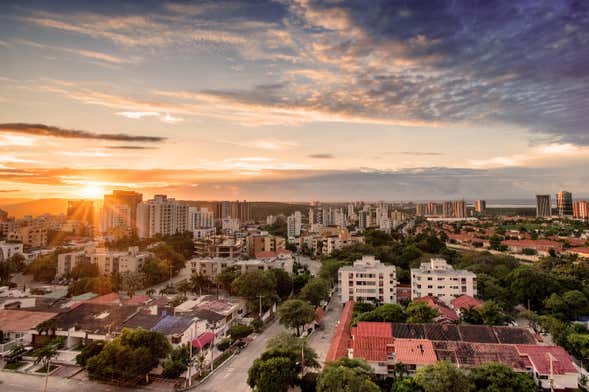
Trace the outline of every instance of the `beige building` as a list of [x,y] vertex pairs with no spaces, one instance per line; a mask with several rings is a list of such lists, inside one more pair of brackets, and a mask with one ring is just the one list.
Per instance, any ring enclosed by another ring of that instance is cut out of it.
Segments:
[[275,252],[282,249],[286,249],[286,242],[285,238],[271,235],[267,234],[268,235],[252,235],[248,236],[246,241],[247,247],[247,252],[250,257],[256,257],[257,254],[263,252]]
[[477,289],[476,274],[466,270],[455,270],[449,265],[445,259],[437,258],[433,258],[428,262],[422,263],[420,267],[411,269],[411,296],[412,300],[418,298],[429,296],[437,297],[445,301],[449,301],[454,298],[465,294],[474,297],[477,295]]
[[35,225],[24,226],[16,228],[8,234],[7,239],[10,241],[16,241],[34,248],[43,247],[47,246],[47,229],[46,225],[42,224],[33,224]]
[[189,260],[192,274],[202,274],[212,279],[214,279],[219,273],[228,268],[235,267],[240,274],[262,270],[263,271],[271,269],[282,269],[291,275],[293,270],[293,257],[289,254],[281,254],[273,258],[243,260],[224,258],[209,258],[201,259],[197,258]]
[[397,298],[396,291],[397,287],[396,272],[396,267],[392,265],[386,265],[382,263],[373,256],[363,256],[362,259],[355,261],[353,265],[340,268],[338,272],[338,284],[341,303],[344,304],[349,301],[362,302],[375,302],[380,304],[387,303],[397,303]]
[[83,250],[74,252],[65,253],[58,255],[57,277],[65,276],[70,273],[73,268],[82,263],[89,263],[98,265],[99,275],[109,275],[113,273],[131,273],[139,271],[143,265],[151,255],[149,252],[140,252],[138,247],[131,247],[126,251],[112,251],[102,248],[87,247]]
[[137,230],[139,238],[150,238],[159,235],[172,235],[178,233],[182,233],[188,230],[189,206],[165,195],[155,195],[153,199],[139,203],[137,207]]

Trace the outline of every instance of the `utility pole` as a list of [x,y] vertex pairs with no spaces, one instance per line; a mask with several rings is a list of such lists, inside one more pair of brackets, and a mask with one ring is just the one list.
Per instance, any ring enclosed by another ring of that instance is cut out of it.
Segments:
[[216,326],[217,322],[215,321],[212,322],[213,328],[212,327],[213,336],[211,346],[211,373],[214,369],[214,350],[215,344]]
[[259,317],[261,320],[262,316],[262,297],[264,296],[260,295],[258,296],[259,300]]

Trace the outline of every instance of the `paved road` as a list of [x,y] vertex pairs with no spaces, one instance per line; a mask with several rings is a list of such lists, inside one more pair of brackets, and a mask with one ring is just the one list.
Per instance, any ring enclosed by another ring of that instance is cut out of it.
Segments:
[[313,260],[307,256],[301,255],[296,255],[297,259],[301,264],[309,266],[308,267],[310,272],[313,276],[317,276],[319,272],[321,265],[320,261],[316,260]]
[[[54,377],[49,377],[48,386],[48,392],[129,392],[137,389],[131,389],[118,387],[94,382],[84,381]],[[44,377],[18,373],[0,372],[0,391],[20,392],[43,391],[44,383]]]
[[336,328],[343,309],[339,301],[339,298],[336,292],[332,297],[328,306],[323,322],[324,327],[314,332],[309,339],[309,344],[316,352],[318,356],[318,361],[322,367],[323,366],[327,352],[334,334],[335,334]]
[[220,391],[243,392],[247,392],[251,390],[247,384],[247,373],[253,362],[257,358],[265,351],[268,340],[286,330],[276,321],[252,342],[239,354],[232,359],[204,382],[195,389],[199,392],[215,392]]
[[[190,264],[187,260],[185,267],[178,272],[178,274],[171,279],[150,287],[154,289],[156,294],[159,294],[160,290],[166,287],[171,283],[175,285],[177,283],[183,280],[189,280],[191,276],[191,269]],[[138,291],[137,294],[145,294],[148,288]]]

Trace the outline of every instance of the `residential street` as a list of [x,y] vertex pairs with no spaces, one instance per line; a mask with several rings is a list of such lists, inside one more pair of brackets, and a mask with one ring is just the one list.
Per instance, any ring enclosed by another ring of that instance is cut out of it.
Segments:
[[[128,392],[136,389],[123,388],[100,383],[55,377],[49,377],[47,392]],[[0,372],[0,391],[13,392],[20,392],[43,391],[45,377],[20,373]]]
[[243,392],[247,392],[251,390],[247,384],[247,373],[254,360],[258,357],[265,351],[268,340],[286,330],[275,320],[267,329],[252,342],[239,354],[232,359],[203,383],[195,389],[199,391],[214,392],[220,391]]
[[336,330],[336,327],[343,309],[340,303],[337,293],[332,296],[323,321],[324,325],[323,329],[318,330],[312,334],[309,340],[309,345],[316,351],[320,365],[323,366],[328,349],[333,336]]

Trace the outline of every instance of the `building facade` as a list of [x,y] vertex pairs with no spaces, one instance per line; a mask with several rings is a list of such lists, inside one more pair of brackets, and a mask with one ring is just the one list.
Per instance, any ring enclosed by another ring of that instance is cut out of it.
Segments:
[[552,216],[551,203],[550,195],[536,195],[536,216],[539,217],[548,217]]
[[411,300],[428,296],[437,297],[445,301],[450,301],[453,297],[458,297],[465,294],[474,297],[477,295],[477,288],[476,275],[472,272],[464,270],[456,270],[448,264],[445,259],[437,258],[433,258],[428,262],[422,263],[420,267],[411,269]]
[[395,266],[383,264],[373,256],[363,256],[362,259],[355,261],[353,265],[340,268],[338,272],[338,284],[341,303],[344,304],[349,301],[362,302],[371,302],[380,304],[397,302],[397,297],[396,293],[397,289],[396,270]]
[[172,198],[169,198],[165,195],[155,195],[153,199],[140,203],[137,207],[137,229],[139,238],[150,238],[157,235],[171,235],[188,231],[188,215],[189,205],[181,203]]
[[556,197],[558,213],[560,217],[573,217],[573,203],[572,194],[567,191],[562,191],[557,193]]

